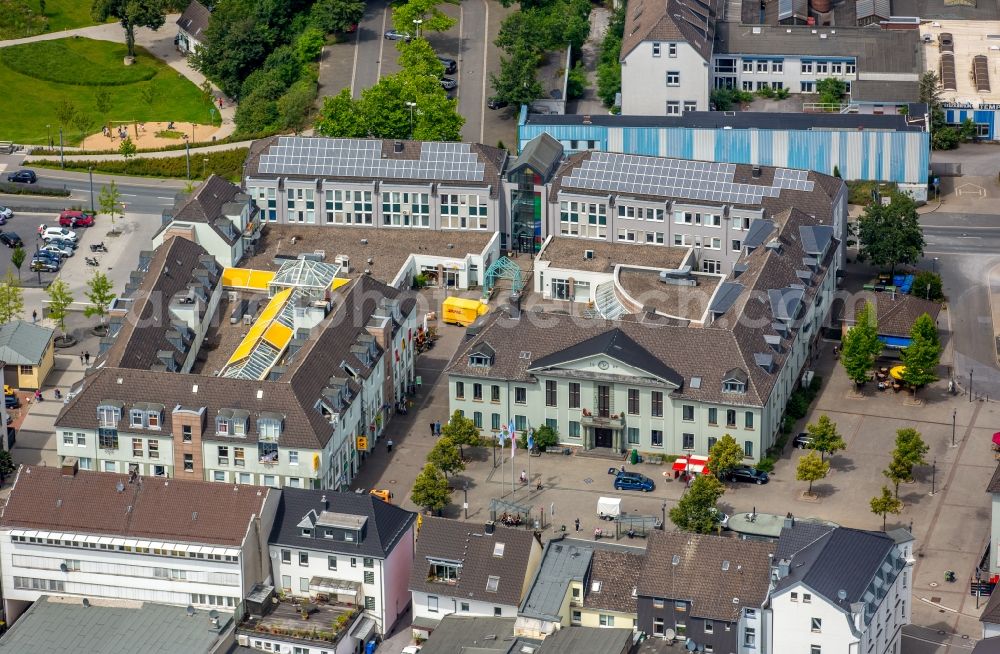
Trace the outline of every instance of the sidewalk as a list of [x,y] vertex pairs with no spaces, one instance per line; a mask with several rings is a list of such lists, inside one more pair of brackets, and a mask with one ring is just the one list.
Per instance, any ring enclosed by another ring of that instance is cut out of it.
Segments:
[[[136,28],[135,32],[136,44],[148,50],[155,56],[166,63],[199,87],[206,81],[204,75],[192,68],[185,57],[175,48],[174,39],[176,31],[176,22],[181,14],[167,14],[163,27],[155,32],[146,28]],[[118,22],[43,34],[25,38],[0,41],[0,47],[5,47],[40,41],[52,40],[76,36],[119,43],[125,43],[125,32]],[[231,101],[220,110],[222,124],[214,136],[221,139],[231,135],[235,130],[234,114],[237,107]],[[221,92],[213,83],[212,88],[216,97],[223,97]]]

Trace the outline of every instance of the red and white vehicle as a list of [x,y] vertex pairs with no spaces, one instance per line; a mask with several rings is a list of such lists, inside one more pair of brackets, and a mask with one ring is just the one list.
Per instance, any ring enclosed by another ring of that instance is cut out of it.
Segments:
[[86,211],[74,210],[61,211],[59,218],[59,225],[62,227],[71,228],[86,227],[93,226],[95,221],[94,214]]

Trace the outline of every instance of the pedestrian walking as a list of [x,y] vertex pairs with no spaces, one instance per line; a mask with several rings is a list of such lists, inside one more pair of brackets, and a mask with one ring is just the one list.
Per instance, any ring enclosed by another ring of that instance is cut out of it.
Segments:
[[391,454],[393,447],[393,442],[391,438],[387,441],[387,452]]
[[579,532],[580,530],[580,519],[578,518],[576,518],[574,522],[575,522],[575,531]]
[[433,422],[431,423],[430,424],[430,433],[433,438],[436,434],[436,426],[434,422]]
[[85,365],[89,365],[90,355],[89,351],[85,351],[84,356],[84,361]]
[[436,421],[435,426],[435,432],[437,436],[440,436],[442,432],[441,422],[440,421]]
[[32,317],[33,323],[37,323],[37,310],[33,310],[32,313]]
[[81,352],[79,356],[81,365],[85,364],[84,363],[84,354],[82,353]]

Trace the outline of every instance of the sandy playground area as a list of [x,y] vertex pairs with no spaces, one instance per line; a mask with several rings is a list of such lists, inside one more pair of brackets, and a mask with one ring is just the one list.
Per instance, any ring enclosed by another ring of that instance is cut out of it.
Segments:
[[213,134],[219,131],[220,127],[209,125],[191,123],[175,122],[169,131],[167,122],[139,122],[126,125],[116,125],[86,137],[80,145],[81,150],[117,150],[121,143],[120,130],[127,129],[129,137],[139,150],[185,143],[184,134],[193,143],[211,142]]

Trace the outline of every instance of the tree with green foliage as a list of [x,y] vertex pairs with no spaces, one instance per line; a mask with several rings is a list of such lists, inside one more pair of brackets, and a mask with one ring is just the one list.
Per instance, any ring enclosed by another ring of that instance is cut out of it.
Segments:
[[13,461],[12,456],[9,450],[4,449],[0,451],[0,483],[1,483],[16,470],[16,466]]
[[284,95],[277,99],[277,110],[282,129],[291,130],[297,133],[303,130],[309,123],[317,90],[316,83],[310,79],[301,79],[293,84]]
[[325,35],[320,29],[311,26],[302,31],[296,39],[294,46],[301,62],[306,63],[316,61],[319,57],[325,44]]
[[439,80],[446,72],[443,64],[438,58],[433,46],[425,39],[414,39],[409,42],[403,41],[398,42],[399,55],[398,62],[401,68],[406,71],[408,76],[429,76]]
[[63,334],[64,339],[66,335],[65,328],[65,320],[69,312],[69,308],[72,304],[74,300],[73,296],[69,289],[69,285],[63,279],[55,279],[46,290],[48,296],[49,312],[49,317],[53,319],[59,326]]
[[933,70],[929,70],[921,74],[918,83],[918,90],[920,102],[926,104],[929,109],[939,108],[941,102],[941,97],[942,89],[939,76],[937,72]]
[[577,61],[576,65],[569,70],[567,78],[567,99],[573,100],[581,98],[584,96],[588,84],[587,72],[583,65],[582,61]]
[[91,132],[95,124],[95,120],[92,115],[83,111],[77,111],[73,117],[73,125],[80,135],[81,140],[90,132]]
[[18,279],[14,277],[12,271],[8,267],[6,275],[0,283],[0,324],[5,324],[20,318],[24,310],[23,292]]
[[87,281],[85,295],[90,304],[84,310],[84,314],[87,318],[98,316],[100,320],[100,325],[104,327],[108,310],[116,295],[113,291],[113,285],[106,275],[100,271],[95,271],[94,275]]
[[534,435],[534,444],[537,449],[544,452],[550,447],[558,445],[559,441],[557,430],[546,424],[536,428]]
[[945,299],[942,280],[940,275],[932,271],[924,270],[916,273],[912,286],[912,294],[930,301],[941,301]]
[[393,8],[392,15],[393,26],[397,31],[419,37],[426,31],[443,32],[447,31],[456,25],[457,21],[442,11],[440,5],[447,1],[456,4],[450,0],[409,0],[404,4]]
[[510,55],[505,57],[501,54],[499,74],[490,73],[490,83],[494,90],[494,97],[504,101],[516,107],[525,104],[530,104],[543,95],[543,90],[536,74],[540,59],[540,55],[531,48],[521,46]]
[[459,410],[455,410],[449,420],[442,428],[442,436],[450,440],[451,443],[458,446],[460,459],[464,459],[464,451],[463,446],[467,445],[471,447],[475,447],[481,445],[482,440],[479,429],[475,425],[473,420],[464,416]]
[[447,480],[438,468],[428,462],[418,475],[414,482],[411,493],[411,499],[416,505],[437,513],[447,505],[450,497],[450,492]]
[[861,385],[866,381],[877,357],[882,351],[882,345],[878,338],[875,310],[871,302],[866,301],[862,309],[858,311],[855,317],[855,323],[846,333],[843,338],[840,359],[847,375],[856,385]]
[[121,195],[116,183],[113,179],[110,184],[103,186],[99,194],[98,203],[101,212],[109,214],[111,218],[112,226],[112,232],[115,232],[115,215],[121,213]]
[[77,111],[76,107],[68,98],[63,98],[56,104],[55,113],[60,126],[66,128],[70,126]]
[[361,0],[319,0],[313,4],[309,16],[310,23],[325,33],[343,33],[361,21],[365,10],[365,3]]
[[904,428],[897,430],[896,445],[893,455],[908,466],[910,470],[906,481],[912,481],[912,467],[919,465],[928,465],[925,456],[929,451],[929,447],[923,440],[920,432],[913,428]]
[[882,474],[894,484],[894,494],[898,499],[898,490],[900,483],[908,480],[911,475],[911,467],[894,452],[893,457],[887,467]]
[[840,79],[831,77],[819,80],[816,84],[816,89],[819,96],[819,102],[823,104],[840,105],[847,92],[846,83]]
[[836,452],[846,448],[846,444],[838,431],[836,423],[831,420],[828,415],[822,414],[816,423],[811,423],[806,426],[806,431],[812,439],[810,446],[811,449],[820,452],[821,461],[825,461],[825,454],[830,454],[831,458]]
[[624,35],[625,13],[627,3],[619,3],[612,13],[608,26],[601,43],[597,65],[597,95],[606,107],[613,107],[616,96],[621,90],[621,68],[620,57],[622,41]]
[[446,436],[442,436],[437,441],[427,456],[427,462],[432,464],[444,473],[446,476],[464,470],[465,466],[458,448],[454,442]]
[[870,500],[870,506],[872,512],[883,517],[883,533],[886,529],[886,520],[888,514],[899,515],[902,510],[902,502],[897,498],[892,495],[887,487],[883,486],[880,495],[875,497]]
[[901,358],[904,368],[901,375],[903,381],[912,387],[915,397],[917,389],[938,379],[937,369],[940,364],[942,349],[936,325],[929,315],[925,313],[916,320],[910,331],[910,343],[902,352]]
[[744,454],[743,448],[736,441],[731,435],[727,433],[712,446],[709,452],[712,473],[719,478],[725,478],[729,472],[742,465]]
[[118,151],[126,161],[126,168],[128,162],[137,154],[137,148],[131,138],[127,137],[121,141]]
[[897,265],[916,264],[922,256],[925,243],[915,203],[909,195],[901,193],[892,193],[890,204],[884,205],[880,202],[871,202],[858,220],[857,229],[859,244],[859,260],[869,260],[874,266],[889,267],[892,276]]
[[364,117],[359,110],[360,101],[353,100],[350,89],[346,88],[336,95],[325,97],[315,126],[317,134],[341,138],[362,138],[368,135]]
[[26,259],[26,251],[22,245],[17,245],[11,253],[11,262],[17,270],[18,280],[21,280],[21,269],[23,264]]
[[113,99],[111,93],[107,87],[101,86],[95,92],[95,108],[102,119],[103,120],[111,110]]
[[812,486],[815,481],[825,478],[829,471],[831,463],[823,461],[821,457],[814,450],[800,458],[796,468],[796,479],[802,481],[807,481],[809,485],[806,494],[812,496]]
[[135,57],[135,27],[145,27],[155,31],[164,25],[167,8],[164,0],[93,0],[91,13],[94,20],[98,22],[103,22],[110,18],[118,19],[125,32],[128,56]]
[[705,534],[710,533],[717,528],[718,522],[715,516],[717,509],[716,504],[725,491],[725,486],[713,475],[698,475],[674,507],[669,510],[669,517],[676,527],[684,531]]

